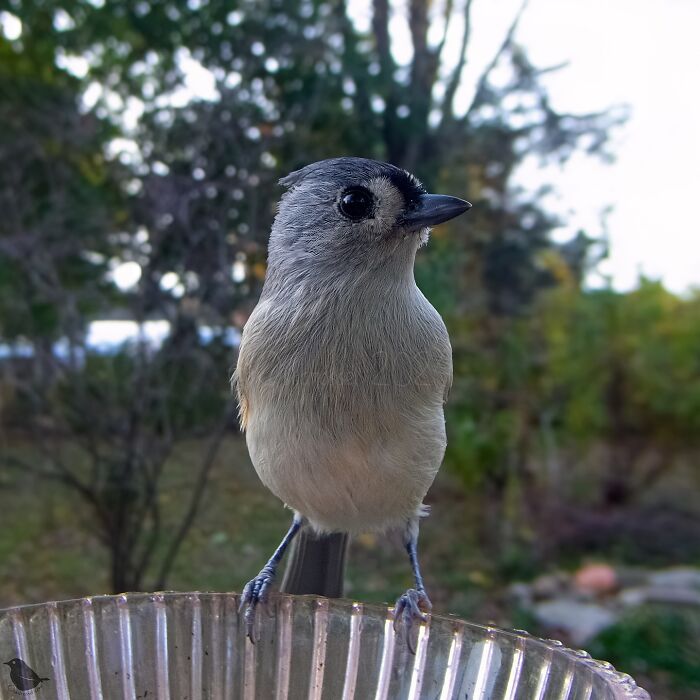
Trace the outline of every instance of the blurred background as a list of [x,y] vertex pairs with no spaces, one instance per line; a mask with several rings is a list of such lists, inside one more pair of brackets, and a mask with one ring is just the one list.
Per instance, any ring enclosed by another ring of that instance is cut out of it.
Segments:
[[[700,185],[700,102],[697,85],[699,4],[690,0],[530,0],[153,0],[2,0],[0,17],[0,606],[123,590],[240,588],[262,566],[289,523],[289,512],[257,482],[236,424],[228,383],[240,334],[264,280],[267,236],[279,196],[278,177],[313,160],[345,154],[388,160],[416,173],[430,190],[465,197],[475,205],[469,215],[437,229],[417,260],[417,282],[446,319],[454,347],[455,379],[447,414],[449,445],[444,467],[428,497],[434,513],[422,528],[422,560],[435,609],[559,638],[611,661],[661,698],[700,698],[700,249],[694,205]],[[353,543],[347,593],[367,601],[391,601],[410,581],[404,554],[395,542],[367,535]]]

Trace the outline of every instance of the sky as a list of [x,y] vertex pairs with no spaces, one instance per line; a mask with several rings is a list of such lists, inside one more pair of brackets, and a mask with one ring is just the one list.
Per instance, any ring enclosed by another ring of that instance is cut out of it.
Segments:
[[[548,76],[545,81],[555,109],[589,112],[620,104],[630,105],[630,118],[613,139],[616,162],[608,166],[588,157],[577,158],[561,169],[539,174],[530,166],[521,175],[525,183],[552,178],[560,193],[558,204],[562,212],[570,212],[568,233],[582,226],[592,233],[600,232],[599,211],[610,204],[614,207],[607,221],[611,254],[600,268],[620,291],[633,287],[641,274],[664,282],[666,287],[680,294],[700,284],[700,227],[695,219],[700,186],[700,48],[700,1],[690,0],[531,0],[517,31],[517,40],[527,48],[531,60],[540,67],[570,61],[569,66]],[[474,33],[482,26],[498,26],[498,15],[508,15],[511,0],[491,0],[488,6],[481,2],[481,15],[475,16]]]
[[[610,206],[614,207],[606,220],[611,254],[599,270],[619,291],[635,287],[640,275],[662,280],[668,289],[681,294],[700,284],[700,231],[695,219],[695,198],[700,191],[700,42],[697,37],[700,26],[700,0],[530,0],[515,36],[536,66],[545,67],[568,62],[568,66],[543,78],[553,106],[560,111],[588,113],[626,104],[630,110],[629,121],[614,134],[613,145],[616,161],[609,166],[594,158],[576,156],[563,167],[540,168],[538,162],[526,162],[519,175],[519,183],[533,190],[541,183],[554,183],[559,195],[546,204],[566,219],[568,224],[554,234],[563,241],[582,228],[592,235],[601,234],[601,212]],[[522,0],[474,0],[472,12],[472,38],[464,84],[457,97],[466,105],[471,101],[476,80],[500,44]],[[410,35],[401,11],[395,13],[391,26],[395,57],[401,62],[410,59]],[[358,25],[367,27],[370,22],[369,0],[351,0]],[[456,59],[461,24],[453,22],[445,52],[447,61]],[[603,279],[594,276],[589,283],[599,285]]]
[[[697,38],[700,21],[700,0],[530,0],[515,36],[536,66],[543,67],[569,62],[565,68],[542,77],[553,106],[560,111],[587,113],[626,104],[630,111],[629,120],[613,134],[614,164],[606,164],[593,157],[575,156],[562,168],[555,166],[544,169],[533,159],[525,162],[518,175],[518,183],[533,191],[542,183],[554,183],[558,194],[548,199],[545,206],[559,214],[566,224],[554,236],[563,241],[582,228],[592,235],[601,234],[601,211],[613,207],[606,221],[611,256],[598,267],[601,274],[588,280],[593,286],[608,278],[619,291],[635,287],[640,275],[661,280],[668,289],[680,294],[700,285],[700,231],[695,219],[695,198],[700,191],[700,42]],[[469,59],[457,100],[466,108],[473,96],[476,81],[498,48],[522,0],[474,0]],[[176,98],[216,99],[213,76],[185,54],[186,83]],[[401,63],[410,59],[410,36],[405,18],[407,0],[395,0],[390,30],[396,59]],[[350,14],[360,28],[369,28],[371,0],[350,0]],[[444,59],[456,62],[462,24],[458,15],[450,26]],[[69,69],[80,72],[88,69],[83,59],[75,58]],[[4,33],[19,31],[3,12]],[[125,267],[123,277],[128,285],[139,277]],[[141,115],[138,109],[126,110],[135,121]],[[439,37],[442,29],[436,22],[433,37]]]

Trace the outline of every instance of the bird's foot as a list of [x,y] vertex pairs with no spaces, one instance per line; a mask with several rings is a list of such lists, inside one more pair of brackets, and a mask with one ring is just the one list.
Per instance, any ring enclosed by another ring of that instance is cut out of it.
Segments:
[[251,642],[255,643],[254,633],[254,628],[256,613],[256,609],[259,603],[266,604],[268,600],[270,588],[275,576],[275,572],[265,567],[257,576],[247,583],[242,592],[239,608],[239,614],[245,608],[244,618],[246,627],[246,633]]
[[404,629],[408,646],[413,655],[415,652],[420,622],[426,622],[428,613],[432,611],[432,604],[424,590],[409,589],[397,599],[394,609],[394,630],[398,635]]

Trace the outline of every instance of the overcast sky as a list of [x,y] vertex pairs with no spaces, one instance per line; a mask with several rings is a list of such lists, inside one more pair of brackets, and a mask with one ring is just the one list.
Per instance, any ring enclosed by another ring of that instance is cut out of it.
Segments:
[[[629,122],[617,132],[613,145],[618,160],[610,166],[588,157],[576,157],[564,167],[542,172],[533,162],[525,165],[519,179],[532,188],[543,182],[553,182],[561,193],[556,202],[547,202],[568,219],[569,226],[556,234],[562,240],[581,227],[593,235],[600,232],[600,212],[610,204],[615,208],[607,220],[612,254],[600,267],[621,291],[635,286],[640,274],[659,279],[672,291],[683,292],[700,284],[700,231],[696,219],[696,203],[700,188],[700,0],[531,0],[515,35],[535,65],[544,67],[568,61],[571,65],[544,78],[553,104],[558,110],[590,112],[625,103],[632,110]],[[461,97],[465,104],[471,100],[474,82],[502,40],[522,0],[475,0],[469,60]],[[391,28],[397,60],[410,58],[410,34],[402,12],[396,12]],[[369,25],[369,0],[352,0],[359,25]],[[450,45],[456,50],[461,24],[454,23]]]
[[[667,287],[679,293],[700,284],[700,228],[696,217],[700,196],[700,1],[688,0],[531,0],[517,35],[536,65],[549,65],[569,60],[571,65],[545,79],[555,108],[585,112],[624,102],[631,107],[631,117],[614,142],[618,160],[610,166],[588,158],[578,159],[552,174],[561,192],[561,211],[576,210],[570,217],[571,228],[586,227],[596,232],[599,212],[607,203],[615,207],[608,221],[612,254],[603,267],[618,289],[628,289],[636,283],[639,273],[662,280]],[[475,18],[474,33],[490,34],[486,26],[497,27],[514,3],[509,0],[476,1],[481,13]],[[529,168],[523,177],[535,180],[538,175]]]
[[[600,232],[600,213],[612,204],[613,210],[607,221],[611,247],[611,256],[600,268],[621,291],[633,287],[641,274],[662,280],[669,289],[681,293],[700,284],[700,230],[695,218],[700,189],[700,0],[530,0],[516,36],[537,67],[569,62],[569,66],[544,78],[553,106],[559,110],[588,112],[626,103],[632,111],[629,121],[615,133],[614,147],[618,160],[610,166],[588,157],[575,157],[564,167],[542,171],[535,162],[526,163],[520,173],[520,182],[533,189],[543,182],[554,182],[560,195],[546,204],[565,217],[568,225],[555,235],[562,240],[581,227],[593,235]],[[465,82],[457,97],[466,106],[472,98],[475,81],[500,44],[521,0],[474,0],[472,38]],[[396,0],[391,30],[396,60],[409,60],[411,52],[404,0]],[[184,95],[214,99],[215,93],[213,75],[190,60]],[[371,0],[350,0],[350,13],[361,28],[369,25]],[[445,59],[455,61],[461,28],[459,17],[452,23]],[[3,28],[6,33],[19,31],[3,12]],[[77,60],[75,70],[88,70]],[[433,28],[438,37],[442,28]]]

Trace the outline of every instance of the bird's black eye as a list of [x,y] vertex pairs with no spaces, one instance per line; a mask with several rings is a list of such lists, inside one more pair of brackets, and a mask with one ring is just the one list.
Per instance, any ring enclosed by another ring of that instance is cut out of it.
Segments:
[[357,221],[366,218],[371,214],[373,207],[373,198],[370,192],[364,188],[359,187],[355,187],[344,191],[340,198],[339,207],[342,214],[352,220]]

